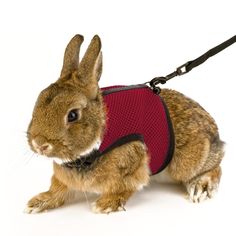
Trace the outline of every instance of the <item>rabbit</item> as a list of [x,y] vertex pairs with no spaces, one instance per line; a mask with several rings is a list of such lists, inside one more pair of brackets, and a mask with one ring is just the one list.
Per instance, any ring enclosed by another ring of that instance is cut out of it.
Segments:
[[[149,183],[151,178],[157,178],[158,175],[151,177],[149,165],[150,157],[145,143],[139,140],[134,140],[119,146],[105,153],[89,165],[79,170],[71,166],[66,166],[65,163],[79,161],[81,157],[97,150],[105,133],[106,116],[107,110],[103,100],[102,92],[98,85],[99,80],[102,73],[102,63],[101,40],[97,34],[93,37],[81,61],[79,61],[80,46],[85,38],[77,33],[66,46],[63,65],[59,79],[41,92],[36,102],[33,112],[31,121],[28,127],[27,136],[29,145],[32,151],[52,159],[54,173],[51,180],[51,185],[48,191],[41,193],[29,200],[25,212],[30,213],[37,213],[62,206],[72,195],[74,191],[99,193],[99,197],[92,205],[92,210],[96,213],[107,213],[119,211],[123,211],[126,203],[131,196]],[[212,197],[217,190],[221,176],[221,169],[220,164],[224,154],[224,143],[220,139],[217,126],[212,117],[197,103],[179,92],[168,89],[162,89],[160,96],[167,106],[172,124],[175,137],[175,145],[172,158],[163,172],[172,180],[185,186],[189,199],[193,202],[199,202]]]

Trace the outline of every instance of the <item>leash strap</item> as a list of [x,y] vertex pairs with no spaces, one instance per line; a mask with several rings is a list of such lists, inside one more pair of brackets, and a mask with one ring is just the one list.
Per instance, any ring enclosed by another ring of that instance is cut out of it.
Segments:
[[186,62],[186,63],[180,66],[173,72],[164,77],[157,77],[153,78],[150,82],[144,83],[149,85],[153,90],[154,92],[159,94],[161,90],[157,85],[160,84],[164,84],[169,80],[177,76],[180,76],[187,73],[193,69],[194,68],[205,62],[207,59],[213,56],[230,46],[234,43],[236,42],[236,35],[231,38],[227,40],[219,45],[211,49],[199,57],[194,60]]

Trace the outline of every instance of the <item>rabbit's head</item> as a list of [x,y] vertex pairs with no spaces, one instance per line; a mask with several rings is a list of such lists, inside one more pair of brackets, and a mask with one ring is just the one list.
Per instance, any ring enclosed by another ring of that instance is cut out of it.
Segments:
[[79,62],[79,55],[80,47],[83,41],[83,36],[77,34],[70,41],[65,51],[63,67],[59,79],[41,92],[36,102],[33,112],[32,119],[28,128],[28,139],[31,149],[35,152],[50,157],[56,157],[63,161],[68,161],[73,160],[95,146],[100,140],[103,134],[105,122],[105,115],[101,92],[98,86],[98,81],[101,75],[102,69],[102,64],[101,43],[100,38],[96,35],[92,40],[80,63]]

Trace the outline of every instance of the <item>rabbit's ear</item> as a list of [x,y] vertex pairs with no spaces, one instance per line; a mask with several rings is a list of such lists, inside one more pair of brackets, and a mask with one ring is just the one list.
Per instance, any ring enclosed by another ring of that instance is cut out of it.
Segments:
[[92,76],[94,80],[94,77],[98,76],[97,72],[99,69],[99,64],[101,68],[102,62],[101,57],[99,57],[100,55],[101,45],[101,41],[98,35],[95,35],[92,40],[85,53],[84,56],[79,65],[78,74],[80,81],[86,83],[90,83],[92,78],[91,78]]
[[95,64],[94,72],[95,78],[96,76],[97,81],[99,81],[102,73],[103,64],[103,60],[102,51],[100,51],[99,55]]
[[95,35],[91,41],[91,42],[86,51],[83,58],[80,63],[79,66],[77,74],[78,80],[81,86],[86,90],[86,95],[87,93],[88,97],[93,98],[96,96],[98,89],[98,81],[100,78],[102,71],[102,60],[101,45],[101,41],[98,35]]
[[64,55],[64,59],[63,66],[62,68],[60,77],[63,77],[73,72],[78,69],[79,61],[79,57],[80,47],[84,39],[82,35],[77,34],[71,39],[66,48]]

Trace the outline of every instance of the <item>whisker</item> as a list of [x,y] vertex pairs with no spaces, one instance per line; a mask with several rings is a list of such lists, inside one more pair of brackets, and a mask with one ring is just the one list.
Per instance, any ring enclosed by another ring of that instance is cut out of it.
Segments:
[[33,152],[29,158],[28,159],[26,163],[25,161],[25,165],[28,165],[31,160],[33,159],[34,155],[34,154]]
[[25,137],[28,141],[28,137],[32,135],[28,132],[26,131],[21,131],[21,134],[24,134],[24,139]]
[[27,149],[28,150],[22,150],[22,154],[19,155],[19,157],[10,159],[8,162],[7,170],[5,170],[13,173],[15,173],[11,171],[14,170],[19,170],[20,168],[24,168],[25,166],[26,165],[31,161],[34,154],[32,151]]
[[32,160],[32,156],[31,156],[26,160],[28,161],[25,161],[24,165],[28,165],[31,160]]
[[29,163],[33,158],[35,154],[33,151],[30,156],[26,157],[26,159],[23,164],[26,165],[30,164]]
[[22,154],[25,156],[30,154],[31,152],[31,150],[27,150]]
[[85,197],[88,207],[90,208],[90,203],[87,196],[86,192],[82,191]]

